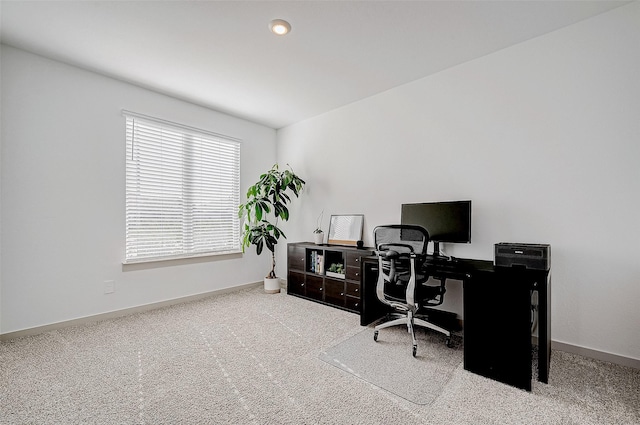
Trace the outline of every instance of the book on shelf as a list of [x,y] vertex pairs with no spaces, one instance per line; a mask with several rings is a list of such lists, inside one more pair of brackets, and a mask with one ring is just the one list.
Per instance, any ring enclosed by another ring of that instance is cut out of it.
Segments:
[[320,274],[324,274],[324,262],[323,255],[316,251],[312,251],[310,257],[310,262],[309,271],[313,273]]

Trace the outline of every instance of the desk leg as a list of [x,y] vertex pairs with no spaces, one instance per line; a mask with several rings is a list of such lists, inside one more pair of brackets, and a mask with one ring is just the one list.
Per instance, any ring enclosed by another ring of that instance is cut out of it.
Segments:
[[551,282],[550,275],[545,272],[544,276],[537,282],[539,299],[538,311],[539,315],[538,362],[538,381],[548,384],[549,369],[550,365],[551,343],[550,313],[551,297]]
[[469,371],[531,392],[532,376],[531,302],[531,286],[534,282],[519,270],[501,269],[494,271],[478,271],[463,283],[464,333],[464,368]]

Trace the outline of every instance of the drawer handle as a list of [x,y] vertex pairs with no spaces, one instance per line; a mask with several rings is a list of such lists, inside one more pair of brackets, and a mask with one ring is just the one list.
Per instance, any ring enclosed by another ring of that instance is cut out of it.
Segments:
[[360,258],[356,258],[356,260],[354,261],[359,262],[360,260]]
[[345,294],[343,293],[339,294],[342,296]]
[[324,290],[322,289],[324,288],[319,288],[320,291]]
[[355,276],[359,276],[359,272],[357,272],[356,271]]
[[355,292],[358,292],[359,290],[359,288],[357,288],[356,287]]

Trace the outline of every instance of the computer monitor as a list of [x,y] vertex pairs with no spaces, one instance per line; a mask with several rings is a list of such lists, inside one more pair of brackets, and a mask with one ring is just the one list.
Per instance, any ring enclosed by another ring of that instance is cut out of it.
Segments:
[[471,200],[466,201],[453,201],[421,203],[403,204],[401,212],[401,224],[408,224],[423,226],[429,232],[430,238],[434,243],[433,256],[442,256],[439,244],[440,242],[457,243],[471,243]]

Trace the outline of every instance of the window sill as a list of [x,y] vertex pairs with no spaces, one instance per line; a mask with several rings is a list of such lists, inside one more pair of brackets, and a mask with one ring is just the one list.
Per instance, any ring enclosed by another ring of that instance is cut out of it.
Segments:
[[170,266],[208,262],[232,259],[237,258],[242,258],[242,250],[230,251],[183,256],[179,256],[156,258],[148,258],[136,260],[126,260],[122,262],[123,271],[149,268],[166,267]]

